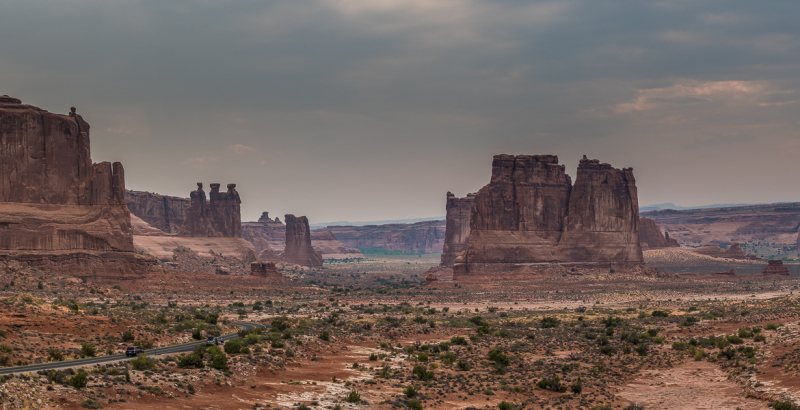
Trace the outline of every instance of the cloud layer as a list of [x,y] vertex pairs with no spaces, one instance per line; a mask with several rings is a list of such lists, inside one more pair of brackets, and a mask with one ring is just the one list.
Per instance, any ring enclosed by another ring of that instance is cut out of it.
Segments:
[[255,219],[261,212],[307,214],[312,221],[394,219],[444,215],[444,192],[468,193],[488,182],[491,156],[498,153],[556,153],[572,173],[582,153],[620,167],[634,166],[642,203],[674,202],[683,205],[729,202],[800,201],[797,173],[800,141],[800,3],[793,1],[624,1],[314,0],[295,2],[229,1],[77,1],[49,2],[8,0],[0,5],[0,91],[54,112],[66,112],[72,104],[91,123],[94,160],[123,160],[129,188],[186,196],[196,182],[238,183],[245,219]]

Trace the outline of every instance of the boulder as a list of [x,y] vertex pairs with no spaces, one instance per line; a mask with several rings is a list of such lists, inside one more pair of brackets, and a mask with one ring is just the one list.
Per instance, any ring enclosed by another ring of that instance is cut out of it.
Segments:
[[475,195],[470,225],[470,236],[465,257],[465,269],[467,273],[502,270],[523,264],[564,262],[569,263],[590,263],[608,265],[639,265],[643,263],[639,234],[638,198],[632,168],[618,169],[584,157],[580,162],[574,187],[555,155],[496,155],[493,160],[491,181]]
[[678,247],[680,246],[676,240],[670,237],[668,232],[662,232],[657,224],[654,220],[640,216],[639,223],[639,232],[640,242],[643,249],[656,249],[674,247]]
[[458,198],[450,192],[447,192],[446,209],[446,226],[444,243],[441,258],[440,266],[445,267],[453,267],[457,255],[467,249],[470,231],[470,218],[474,201],[475,194],[469,194],[464,198]]
[[311,238],[308,220],[305,216],[296,217],[290,214],[286,214],[284,219],[286,226],[286,239],[284,252],[282,253],[281,257],[284,262],[291,263],[303,266],[318,267],[322,267],[322,257],[320,252],[315,250],[311,244]]
[[789,276],[790,274],[788,268],[784,265],[782,260],[768,260],[768,265],[764,268],[763,275],[776,275]]

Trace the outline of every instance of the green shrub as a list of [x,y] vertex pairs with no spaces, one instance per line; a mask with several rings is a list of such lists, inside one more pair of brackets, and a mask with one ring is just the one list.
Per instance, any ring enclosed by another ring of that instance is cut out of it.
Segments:
[[413,385],[410,385],[405,388],[404,387],[403,393],[406,397],[411,398],[413,398],[417,396],[418,392],[417,388]]
[[90,343],[86,342],[87,343],[82,343],[81,348],[81,354],[87,357],[93,357],[97,354],[96,353],[94,346]]
[[131,360],[130,363],[134,370],[151,370],[155,368],[155,361],[149,358],[143,353],[138,355],[138,357]]
[[559,322],[556,318],[552,317],[544,317],[540,320],[540,324],[541,328],[554,328],[559,326]]
[[213,355],[210,364],[209,362],[209,367],[219,370],[224,371],[228,370],[227,356],[223,353],[220,352],[220,354]]
[[101,403],[97,402],[97,401],[90,398],[87,398],[82,402],[81,406],[88,409],[102,409],[104,408]]
[[79,370],[78,373],[69,379],[69,384],[75,388],[79,390],[87,386],[88,381],[88,377],[87,373],[83,370]]
[[129,342],[135,340],[135,336],[133,334],[130,330],[126,330],[122,335],[122,341],[125,342]]
[[179,359],[178,366],[181,368],[205,368],[202,357],[196,354],[187,355],[183,356]]
[[540,380],[540,381],[536,383],[536,387],[542,389],[549,390],[557,392],[562,392],[566,391],[567,387],[561,385],[560,380],[558,376],[554,374],[551,378],[544,378]]
[[420,401],[416,399],[411,399],[407,404],[408,408],[415,410],[423,410],[423,406],[421,402]]
[[413,374],[421,381],[426,381],[434,379],[434,372],[427,370],[426,366],[422,364],[416,364],[412,370],[412,374]]
[[224,349],[225,353],[232,354],[237,354],[242,351],[243,345],[240,338],[234,338],[224,344]]
[[655,310],[650,314],[654,317],[667,317],[670,315],[669,312],[662,310]]
[[776,400],[775,402],[771,403],[772,408],[775,410],[798,410],[798,406],[795,405],[791,402],[786,402],[778,401]]
[[324,341],[330,341],[330,333],[327,331],[322,331],[319,336],[320,339]]
[[766,330],[777,330],[780,325],[778,324],[772,323],[770,323],[764,326],[765,331]]
[[570,385],[570,391],[575,394],[580,394],[582,391],[582,382],[580,377],[578,377],[574,383]]
[[361,397],[359,392],[355,390],[352,390],[349,394],[346,399],[347,402],[354,403],[358,403],[361,401]]

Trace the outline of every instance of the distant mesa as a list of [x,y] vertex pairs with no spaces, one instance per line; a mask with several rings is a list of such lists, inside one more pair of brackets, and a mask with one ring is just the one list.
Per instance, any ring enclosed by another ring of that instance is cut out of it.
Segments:
[[639,233],[641,245],[643,250],[656,249],[675,247],[680,247],[679,243],[674,238],[670,238],[668,232],[662,232],[658,225],[654,220],[640,216],[639,223]]
[[90,151],[90,126],[72,107],[68,115],[54,114],[30,105],[23,105],[19,99],[2,95],[0,99],[0,172],[3,176],[0,186],[0,258],[18,260],[31,265],[82,276],[112,280],[133,277],[145,272],[151,262],[134,254],[130,213],[125,204],[125,182],[123,165],[118,162],[92,163]]
[[734,242],[726,249],[721,248],[719,245],[707,244],[693,250],[695,253],[720,258],[744,260],[759,260],[761,259],[754,254],[746,254],[738,243]]
[[409,253],[421,253],[443,252],[446,233],[446,220],[430,220],[411,223],[396,223],[377,225],[347,226],[329,225],[324,230],[332,232],[345,246],[358,249],[373,248],[380,248],[392,251],[399,251]]
[[574,186],[555,155],[497,155],[493,158],[491,182],[475,194],[471,216],[469,241],[462,264],[455,263],[454,276],[472,273],[501,271],[527,264],[546,263],[587,263],[611,266],[638,266],[644,264],[639,236],[638,197],[632,168],[617,169],[608,164],[584,157],[580,162]]
[[782,260],[769,260],[768,265],[764,268],[763,275],[774,275],[789,276],[790,274],[789,269],[784,265]]

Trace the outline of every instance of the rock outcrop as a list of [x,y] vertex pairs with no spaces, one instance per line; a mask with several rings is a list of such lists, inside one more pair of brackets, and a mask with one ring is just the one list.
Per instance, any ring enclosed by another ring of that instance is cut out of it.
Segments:
[[769,260],[768,265],[764,268],[763,275],[776,275],[789,276],[790,274],[789,269],[784,265],[782,260]]
[[352,226],[328,226],[323,229],[332,232],[346,247],[362,249],[380,248],[392,251],[399,251],[412,253],[423,252],[442,252],[446,233],[446,220],[441,220],[416,222],[411,224],[395,224]]
[[183,224],[188,210],[190,206],[190,199],[163,195],[147,192],[126,190],[126,201],[128,208],[132,214],[140,218],[146,222],[151,226],[167,234],[173,234],[177,233]]
[[[277,218],[271,219],[267,212],[263,212],[258,222],[242,222],[242,237],[253,244],[261,261],[280,261],[280,254],[284,251],[286,244],[286,226]],[[329,230],[311,232],[311,243],[313,248],[322,254],[323,259],[358,259],[365,257],[358,249],[348,248]]]
[[725,275],[732,276],[736,275],[735,268],[734,270],[733,268],[728,271],[720,272],[715,272],[714,275]]
[[652,249],[656,249],[674,247],[680,247],[676,239],[670,238],[668,232],[662,232],[656,222],[649,218],[641,217],[639,220],[639,232],[640,242],[643,250]]
[[450,192],[447,192],[446,213],[446,228],[440,266],[445,267],[452,267],[457,256],[462,252],[466,251],[469,242],[470,226],[470,220],[475,194],[469,194],[464,198],[458,198]]
[[693,250],[696,253],[713,257],[744,260],[756,260],[760,259],[754,254],[745,254],[739,243],[734,242],[726,249],[721,248],[719,245],[707,244]]
[[135,261],[130,215],[125,202],[125,186],[123,165],[117,162],[91,163],[89,125],[72,107],[68,115],[54,114],[33,106],[22,104],[20,100],[3,95],[0,99],[0,175],[0,250],[2,257],[21,260],[32,265],[45,266],[59,271],[111,279],[134,274],[147,266]]
[[250,275],[264,278],[279,279],[283,277],[278,271],[274,262],[254,262],[250,264],[251,268]]
[[321,253],[313,248],[311,244],[311,238],[308,220],[305,216],[296,217],[290,214],[286,214],[284,219],[286,226],[286,245],[281,257],[284,262],[305,266],[316,267],[321,267],[323,261]]
[[455,269],[461,273],[485,272],[509,269],[520,264],[561,262],[572,263],[591,263],[609,265],[638,265],[643,263],[639,234],[638,198],[632,168],[620,170],[585,157],[580,162],[574,187],[557,157],[550,155],[496,155],[493,160],[491,181],[476,194],[471,218],[469,243],[464,258],[465,267]]
[[241,201],[238,193],[235,189],[236,184],[228,184],[228,190],[224,194],[219,191],[220,184],[215,183],[211,184],[210,202],[207,198],[202,183],[197,183],[197,189],[190,194],[190,204],[184,221],[177,236],[192,237],[242,237],[240,205]]

